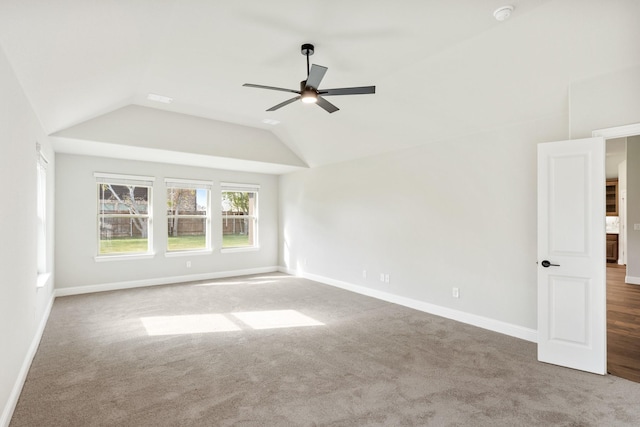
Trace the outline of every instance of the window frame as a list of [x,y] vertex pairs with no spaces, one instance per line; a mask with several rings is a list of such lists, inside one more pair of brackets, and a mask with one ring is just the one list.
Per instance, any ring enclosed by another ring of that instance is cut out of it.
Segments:
[[[205,248],[174,250],[169,250],[169,233],[167,228],[165,253],[165,257],[185,256],[203,254],[208,254],[212,253],[213,249],[211,226],[211,206],[213,185],[213,181],[175,178],[165,178],[165,203],[168,199],[168,190],[172,188],[200,190],[207,190],[206,215],[177,215],[178,218],[205,218]],[[166,217],[167,221],[172,218],[176,218],[176,215],[172,215],[167,212]]]
[[[153,193],[155,178],[150,176],[127,175],[95,172],[94,174],[96,187],[97,191],[96,196],[96,234],[97,240],[95,262],[122,260],[146,259],[155,257],[153,239]],[[101,235],[100,222],[102,218],[143,218],[147,219],[147,250],[143,252],[101,253]],[[101,212],[100,185],[103,184],[126,186],[144,187],[148,188],[147,197],[147,210],[146,214],[105,214]]]
[[36,288],[44,287],[47,283],[50,275],[48,261],[48,230],[47,187],[48,183],[47,168],[49,162],[42,152],[40,143],[36,143],[37,160],[36,161],[36,232],[37,252],[36,256],[37,272]]
[[253,245],[249,246],[224,246],[224,221],[230,219],[238,219],[238,217],[233,215],[225,215],[224,211],[222,211],[221,218],[221,253],[245,252],[252,251],[256,251],[260,249],[259,234],[259,195],[260,185],[256,184],[249,184],[225,182],[221,182],[220,186],[221,188],[220,198],[221,204],[224,199],[223,194],[227,192],[255,193],[254,212],[250,215],[243,215],[242,219],[248,219],[253,222],[253,228],[254,232]]

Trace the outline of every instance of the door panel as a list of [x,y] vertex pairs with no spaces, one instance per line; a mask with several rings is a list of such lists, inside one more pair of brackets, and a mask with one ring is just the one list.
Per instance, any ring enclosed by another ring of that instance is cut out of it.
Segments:
[[[545,362],[601,374],[606,373],[606,344],[605,195],[605,145],[603,137],[539,144],[538,149],[538,360]],[[552,265],[547,267],[543,266],[542,260],[548,260]]]

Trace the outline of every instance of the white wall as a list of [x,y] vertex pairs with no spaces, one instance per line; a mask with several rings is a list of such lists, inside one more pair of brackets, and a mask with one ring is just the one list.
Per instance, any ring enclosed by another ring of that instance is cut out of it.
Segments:
[[[364,159],[281,176],[281,264],[286,268],[345,282],[529,328],[536,328],[536,146],[538,142],[566,139],[566,118],[559,117]],[[390,284],[380,282],[379,273],[390,274]],[[452,298],[452,287],[460,288],[460,299]],[[365,268],[368,274],[366,280],[361,273]]]
[[[58,172],[56,183],[56,265],[57,271],[56,288],[61,291],[71,288],[92,285],[119,284],[139,281],[181,279],[185,276],[210,275],[216,273],[273,267],[277,266],[278,216],[278,179],[275,175],[256,174],[147,162],[131,161],[97,157],[59,154],[57,158]],[[151,259],[99,262],[93,260],[97,253],[97,205],[94,172],[100,172],[150,176],[156,176],[153,197],[154,221],[153,229],[155,257]],[[214,250],[213,254],[165,258],[167,224],[164,178],[181,178],[213,181],[212,202],[212,231]],[[221,212],[219,200],[220,182],[233,182],[259,184],[259,234],[260,250],[235,253],[221,253]],[[191,260],[192,268],[186,268],[186,260]]]
[[[0,209],[0,223],[2,227],[2,240],[0,250],[0,426],[7,425],[15,404],[41,332],[42,321],[47,317],[53,291],[53,278],[41,289],[36,287],[37,274],[36,249],[36,142],[40,143],[50,162],[48,169],[49,196],[48,223],[53,224],[53,185],[55,174],[54,157],[49,143],[2,50],[0,49],[0,128],[0,177],[3,203]],[[49,230],[49,253],[48,266],[53,266],[53,259],[51,251],[53,239],[53,225]]]

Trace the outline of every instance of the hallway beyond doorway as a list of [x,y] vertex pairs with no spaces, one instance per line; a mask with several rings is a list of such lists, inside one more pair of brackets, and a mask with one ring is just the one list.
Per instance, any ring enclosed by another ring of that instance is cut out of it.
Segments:
[[607,370],[610,374],[640,383],[640,286],[625,283],[626,265],[608,264],[607,269]]

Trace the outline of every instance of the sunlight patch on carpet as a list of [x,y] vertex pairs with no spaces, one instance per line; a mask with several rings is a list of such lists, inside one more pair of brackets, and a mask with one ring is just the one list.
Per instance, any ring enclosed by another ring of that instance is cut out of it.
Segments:
[[204,314],[141,317],[140,319],[146,331],[148,336],[176,335],[228,332],[234,332],[251,329],[259,330],[281,328],[317,326],[321,326],[325,324],[294,310],[273,310],[269,311],[240,312],[227,314]]
[[195,315],[183,315],[142,317],[141,320],[149,336],[168,335],[178,335],[203,333],[222,332],[239,331],[242,329],[222,314],[199,314]]
[[231,314],[254,329],[260,330],[266,329],[311,326],[320,326],[324,324],[295,310],[275,310],[271,311],[237,312]]

